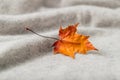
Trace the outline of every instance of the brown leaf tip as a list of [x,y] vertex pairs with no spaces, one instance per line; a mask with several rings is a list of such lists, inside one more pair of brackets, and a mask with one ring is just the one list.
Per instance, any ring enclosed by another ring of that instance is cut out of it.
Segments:
[[25,27],[25,30],[29,30],[29,28],[27,27]]
[[25,27],[25,30],[29,30],[29,28],[27,27]]
[[99,51],[96,47],[94,50]]

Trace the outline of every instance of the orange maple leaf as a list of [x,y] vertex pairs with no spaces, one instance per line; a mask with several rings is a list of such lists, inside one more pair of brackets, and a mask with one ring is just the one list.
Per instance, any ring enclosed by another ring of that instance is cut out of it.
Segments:
[[98,50],[91,44],[92,43],[88,40],[89,36],[82,35],[77,33],[76,31],[78,30],[76,29],[78,25],[78,22],[77,24],[68,26],[67,28],[63,29],[61,28],[63,27],[60,27],[59,34],[59,40],[58,40],[53,44],[54,48],[54,53],[59,53],[69,56],[73,58],[75,58],[75,53],[79,53],[86,54],[87,51],[92,50]]

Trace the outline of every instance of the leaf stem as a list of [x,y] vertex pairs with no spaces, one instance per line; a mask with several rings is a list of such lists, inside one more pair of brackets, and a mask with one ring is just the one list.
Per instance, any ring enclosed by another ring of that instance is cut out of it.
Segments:
[[39,34],[27,27],[25,27],[25,29],[41,37],[52,39],[58,40],[60,39],[52,37],[41,35]]

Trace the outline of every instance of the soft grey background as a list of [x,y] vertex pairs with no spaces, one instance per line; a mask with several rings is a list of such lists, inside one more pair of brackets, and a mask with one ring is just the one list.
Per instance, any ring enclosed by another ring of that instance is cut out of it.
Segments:
[[[0,80],[51,80],[55,79],[60,80],[120,80],[120,43],[119,45],[120,37],[120,0],[0,0]],[[54,55],[52,49],[51,45],[53,44],[55,40],[48,39],[37,36],[28,31],[25,31],[24,26],[28,26],[35,31],[42,35],[49,36],[57,37],[60,25],[64,26],[64,27],[68,25],[77,23],[78,21],[80,24],[78,28],[78,33],[86,35],[91,35],[90,40],[95,46],[100,51],[90,51],[87,55],[77,54],[74,60],[71,58],[60,54]]]

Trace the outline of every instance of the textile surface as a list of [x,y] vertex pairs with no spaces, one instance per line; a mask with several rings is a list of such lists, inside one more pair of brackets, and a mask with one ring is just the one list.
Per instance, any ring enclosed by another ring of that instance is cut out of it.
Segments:
[[[51,80],[55,79],[60,80],[120,80],[120,43],[119,45],[120,37],[120,0],[0,0],[0,80]],[[56,41],[51,39],[40,37],[30,32],[25,30],[26,25],[27,26],[38,33],[45,36],[49,36],[53,37],[58,38],[58,32],[60,26],[67,27],[67,26],[76,23],[80,23],[78,29],[78,34],[90,35],[90,40],[93,44],[99,51],[89,51],[87,55],[79,54],[75,54],[75,59],[59,54],[54,55],[52,44]]]

